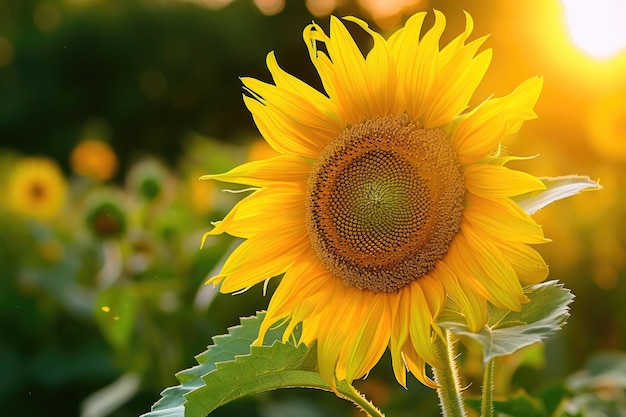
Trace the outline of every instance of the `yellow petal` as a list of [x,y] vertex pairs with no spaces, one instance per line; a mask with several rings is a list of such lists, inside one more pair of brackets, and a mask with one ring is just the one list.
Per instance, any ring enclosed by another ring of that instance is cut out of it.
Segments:
[[435,22],[432,28],[427,31],[421,40],[419,38],[426,13],[417,13],[408,20],[404,28],[395,33],[388,42],[391,51],[397,64],[398,76],[398,81],[400,85],[400,90],[403,94],[408,114],[414,119],[418,119],[422,117],[426,110],[431,104],[429,100],[437,74],[438,52],[438,45],[446,24],[445,16],[435,9]]
[[548,242],[550,240],[545,239],[542,228],[513,201],[505,197],[489,199],[484,199],[468,193],[465,199],[471,204],[463,210],[463,219],[476,230],[495,240],[500,240],[536,244]]
[[516,274],[512,267],[506,260],[495,245],[488,239],[484,239],[465,223],[461,227],[461,233],[454,238],[459,245],[459,253],[462,253],[462,259],[471,274],[478,280],[489,293],[489,300],[498,307],[514,311],[520,311],[522,302],[527,302],[528,298],[524,294]]
[[432,274],[434,278],[441,282],[447,293],[464,315],[471,331],[476,332],[480,330],[487,322],[488,318],[488,309],[486,299],[473,290],[469,284],[462,277],[458,277],[455,269],[451,268],[445,261],[438,261]]
[[425,385],[434,389],[440,388],[432,379],[427,376],[425,368],[426,364],[425,360],[421,357],[419,355],[411,344],[407,343],[403,349],[403,353],[404,359],[408,368],[413,375],[421,382]]
[[227,259],[218,276],[211,278],[208,283],[222,283],[220,289],[221,293],[229,293],[245,289],[282,273],[291,265],[296,257],[311,244],[307,235],[303,235],[296,229],[274,231],[248,239],[239,245]]
[[444,340],[445,336],[440,328],[437,326],[436,321],[438,316],[445,305],[447,299],[446,296],[445,290],[441,283],[433,278],[429,275],[425,275],[418,280],[419,285],[422,287],[422,290],[426,296],[431,314],[431,326],[434,332],[438,334]]
[[425,294],[421,286],[417,283],[414,283],[405,288],[408,293],[407,299],[411,301],[407,307],[409,310],[409,333],[412,344],[418,354],[426,361],[434,366],[440,366],[442,365],[434,349],[431,339],[433,332],[431,325],[433,320],[428,304],[427,298],[429,295]]
[[[262,341],[267,331],[276,323],[288,318],[290,322],[283,336],[283,343],[288,340],[297,324],[310,317],[320,313],[318,309],[321,303],[320,297],[328,286],[332,286],[335,280],[325,268],[321,268],[309,262],[305,262],[308,256],[312,256],[312,251],[308,250],[298,257],[284,275],[270,300],[264,320],[260,327],[259,336],[256,342],[258,345]],[[325,297],[324,302],[329,301]]]
[[469,101],[483,77],[491,61],[492,54],[490,50],[484,51],[474,57],[477,50],[487,37],[483,37],[467,44],[463,44],[473,30],[473,22],[470,15],[466,13],[466,30],[442,50],[438,59],[437,78],[431,96],[428,107],[424,115],[424,124],[427,129],[436,128],[449,123],[466,109]]
[[279,183],[306,184],[312,165],[300,157],[291,155],[280,155],[269,159],[251,162],[240,165],[225,173],[201,176],[200,180],[215,180],[232,183],[244,184],[261,187]]
[[[476,294],[486,300],[491,298],[491,293],[484,285],[482,281],[476,278],[475,276],[468,267],[464,259],[464,251],[467,249],[455,239],[451,244],[447,255],[444,260],[454,271],[454,273],[459,282],[463,282],[467,288],[471,288]],[[453,252],[456,255],[452,255]]]
[[449,67],[454,63],[468,63],[475,54],[478,49],[484,42],[488,36],[484,36],[465,45],[465,43],[473,31],[474,27],[474,23],[472,17],[468,12],[464,12],[466,20],[466,26],[464,32],[455,38],[444,47],[441,51],[439,64],[440,68]]
[[[322,80],[323,85],[331,100],[337,103],[340,116],[350,125],[375,116],[385,116],[392,111],[399,111],[401,105],[396,98],[397,90],[395,63],[382,36],[369,29],[364,21],[354,18],[347,18],[366,30],[374,38],[374,45],[366,60],[347,29],[339,19],[331,15],[330,28],[330,36],[326,36],[322,29],[316,24],[310,24],[304,32],[304,38],[309,50],[310,56]],[[318,50],[317,42],[325,44],[328,55]]]
[[[312,346],[320,337],[322,332],[323,334],[327,319],[325,315],[320,313],[321,314],[312,314],[303,319],[302,322],[300,342],[308,346]],[[330,300],[334,298],[331,297],[326,299]],[[324,323],[324,326],[321,324]]]
[[320,376],[334,388],[334,383],[335,379],[342,380],[346,378],[346,364],[339,362],[339,356],[346,343],[346,337],[350,335],[354,325],[359,322],[359,312],[355,310],[355,304],[344,301],[344,305],[340,315],[337,310],[334,315],[327,315],[324,320],[316,330],[318,335],[317,346],[318,361]]
[[[310,136],[301,140],[312,143],[317,139],[327,142],[329,137],[333,138],[343,129],[344,125],[335,113],[327,114],[322,110],[329,111],[333,106],[327,98],[328,103],[324,102],[319,103],[322,99],[312,93],[302,96],[284,88],[263,82],[253,78],[245,77],[241,79],[245,87],[257,100],[268,108],[278,123],[289,123],[292,129],[305,129]],[[323,107],[320,111],[317,106]]]
[[276,60],[275,54],[272,52],[268,54],[266,61],[268,68],[277,87],[290,92],[306,100],[309,106],[313,106],[317,112],[325,116],[320,122],[329,126],[331,131],[333,128],[341,130],[345,127],[345,122],[339,117],[336,105],[330,99],[320,92],[298,78],[289,74],[281,69]]
[[497,197],[510,197],[534,191],[547,189],[545,184],[533,175],[521,171],[513,170],[503,166],[491,165],[482,165],[474,164],[465,168],[464,173],[465,185],[467,190],[480,197],[486,198]]
[[386,116],[390,114],[400,114],[403,110],[403,105],[402,101],[398,99],[398,88],[397,71],[395,61],[392,56],[386,41],[382,36],[368,27],[367,23],[359,19],[352,17],[346,17],[343,19],[351,21],[357,24],[367,32],[374,39],[374,45],[366,57],[366,71],[368,95],[365,99],[369,100],[371,113],[366,116],[369,118],[376,116]]
[[401,301],[402,297],[394,297],[392,301],[394,304],[392,307],[395,311],[393,318],[389,349],[391,354],[393,371],[397,380],[402,386],[406,388],[406,365],[403,358],[402,350],[408,338],[408,320],[406,320],[405,309],[401,308]]
[[350,331],[351,335],[345,339],[346,347],[338,361],[347,363],[345,380],[350,383],[355,379],[363,376],[369,372],[379,360],[387,348],[390,337],[393,313],[388,300],[395,295],[382,293],[373,293],[361,290],[355,290],[351,301],[359,306],[361,312],[358,316],[358,322],[353,323]]
[[483,78],[486,71],[491,61],[492,54],[491,50],[486,50],[480,54],[468,64],[464,67],[462,73],[458,70],[448,75],[441,75],[446,81],[437,84],[434,90],[440,93],[432,99],[431,105],[427,110],[424,116],[424,126],[428,129],[432,129],[437,128],[449,123],[466,109],[469,101],[478,85]]
[[277,152],[288,153],[310,157],[316,157],[323,148],[341,132],[333,118],[326,115],[319,111],[304,98],[276,86],[251,78],[242,78],[242,82],[253,97],[244,96],[244,102],[252,114],[259,129],[266,140]]
[[428,275],[426,275],[417,280],[417,283],[421,286],[429,307],[431,316],[434,321],[445,305],[446,298],[446,294],[442,284]]
[[505,97],[489,99],[477,107],[462,120],[452,134],[451,141],[455,147],[460,163],[467,164],[480,160],[494,150],[505,136],[516,133],[524,121],[537,117],[533,109],[541,91],[543,81],[541,77],[533,77],[520,84],[514,91]]
[[238,202],[231,210],[222,221],[214,223],[214,229],[206,233],[203,242],[208,236],[226,233],[236,237],[249,238],[257,234],[266,233],[268,224],[281,229],[294,228],[299,229],[302,233],[306,233],[305,222],[305,208],[304,203],[306,196],[304,187],[275,187],[260,189]]
[[338,92],[335,89],[333,64],[328,56],[325,52],[319,50],[317,46],[318,42],[327,44],[330,40],[319,25],[312,23],[307,26],[303,32],[303,38],[307,47],[311,61],[314,65],[320,77],[325,91],[334,103],[338,102],[337,97],[341,92],[340,88]]
[[540,254],[535,250],[529,246],[523,243],[499,241],[496,244],[505,257],[511,264],[517,274],[520,281],[525,284],[535,284],[541,282],[547,278],[549,272],[549,268]]
[[[330,36],[326,36],[321,28],[315,24],[311,24],[304,33],[305,41],[309,47],[311,58],[319,73],[327,92],[332,100],[338,104],[340,115],[350,124],[359,123],[368,112],[368,103],[365,99],[367,92],[367,83],[365,73],[365,59],[351,36],[343,24],[335,17],[331,15],[330,28]],[[328,55],[318,50],[317,41],[325,44]]]

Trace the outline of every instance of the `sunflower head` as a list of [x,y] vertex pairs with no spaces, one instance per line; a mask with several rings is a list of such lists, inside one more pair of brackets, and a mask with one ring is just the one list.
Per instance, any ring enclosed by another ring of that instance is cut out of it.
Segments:
[[41,220],[49,220],[53,218],[60,212],[64,205],[67,192],[67,185],[66,180],[57,163],[50,159],[42,157],[26,157],[17,161],[9,177],[8,184],[8,206],[17,213],[29,217]]
[[125,234],[127,226],[127,218],[126,211],[123,200],[119,194],[107,190],[92,194],[86,205],[85,214],[85,224],[95,237],[102,239],[119,238]]
[[166,193],[169,178],[167,168],[159,161],[152,159],[145,159],[134,165],[128,175],[127,180],[130,190],[141,199],[147,202],[153,202],[163,198]]
[[446,136],[441,131],[420,129],[405,113],[399,116],[376,117],[348,128],[330,145],[322,151],[309,176],[306,203],[306,220],[311,243],[323,264],[335,275],[351,286],[376,292],[394,292],[427,274],[448,250],[450,242],[459,230],[465,190],[458,160]]
[[242,165],[226,173],[202,177],[252,186],[254,191],[238,203],[207,235],[226,233],[245,239],[227,260],[219,274],[209,280],[224,292],[237,292],[278,275],[285,274],[270,301],[257,343],[262,343],[265,332],[276,322],[289,322],[283,340],[293,337],[296,325],[301,324],[298,342],[317,345],[319,370],[329,383],[363,377],[389,348],[396,377],[404,386],[407,369],[425,384],[434,385],[425,372],[425,364],[437,365],[441,362],[432,342],[442,334],[435,321],[447,301],[456,303],[473,331],[485,325],[489,304],[516,311],[527,301],[521,284],[539,282],[547,277],[547,266],[530,244],[545,242],[541,227],[510,198],[546,187],[532,175],[504,167],[508,159],[497,153],[503,138],[518,131],[524,121],[536,117],[533,108],[542,87],[541,78],[530,78],[505,97],[491,98],[467,112],[468,103],[491,61],[490,49],[479,51],[486,37],[468,41],[473,30],[473,19],[466,13],[466,29],[443,48],[438,45],[446,23],[442,13],[435,11],[435,25],[423,31],[424,12],[410,17],[405,26],[386,40],[359,19],[347,17],[373,38],[373,48],[364,56],[341,20],[331,17],[329,35],[314,23],[304,29],[304,40],[325,91],[321,92],[282,70],[271,52],[266,59],[274,84],[244,77],[244,100],[263,136],[279,156]]
[[78,143],[72,151],[70,155],[70,165],[73,171],[78,174],[99,182],[107,181],[113,177],[117,171],[119,165],[117,156],[109,144],[99,140],[87,139]]

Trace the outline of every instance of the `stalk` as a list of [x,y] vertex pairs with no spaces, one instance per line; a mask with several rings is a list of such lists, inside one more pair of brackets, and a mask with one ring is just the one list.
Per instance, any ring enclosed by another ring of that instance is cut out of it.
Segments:
[[482,394],[481,405],[481,417],[493,417],[493,384],[494,362],[493,358],[486,363],[484,371],[483,380]]
[[458,374],[458,368],[456,362],[456,355],[454,351],[454,343],[451,337],[451,333],[446,330],[446,345],[437,337],[436,347],[439,352],[444,364],[442,368],[433,368],[435,381],[439,386],[437,393],[439,397],[443,417],[467,417],[463,402]]

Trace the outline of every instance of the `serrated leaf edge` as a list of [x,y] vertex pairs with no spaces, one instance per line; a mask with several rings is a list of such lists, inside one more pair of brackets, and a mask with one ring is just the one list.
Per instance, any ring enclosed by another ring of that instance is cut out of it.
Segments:
[[[563,296],[568,298],[563,300],[563,304],[550,313],[547,317],[537,321],[538,322],[544,321],[554,316],[558,316],[561,318],[553,324],[548,332],[540,335],[529,333],[525,333],[533,340],[520,346],[515,350],[518,350],[533,343],[542,342],[562,329],[571,315],[569,305],[573,302],[575,295],[561,283],[557,280],[552,280],[530,285],[524,288],[525,292],[536,291],[544,287],[554,286],[564,291]],[[438,325],[449,330],[453,333],[464,335],[472,338],[471,334],[480,334],[492,342],[494,339],[494,333],[499,330],[493,325],[486,324],[482,329],[477,332],[471,332],[465,322],[449,321],[447,322],[438,322]],[[505,356],[513,352],[494,354],[492,349],[493,343],[489,344],[490,350],[483,349],[483,357],[485,362],[493,358],[500,356]],[[448,306],[457,317],[462,318],[463,314],[455,307]],[[518,327],[529,326],[528,322]],[[507,315],[513,312],[508,312],[503,318]],[[543,325],[537,328],[546,327]],[[506,326],[509,328],[514,326]],[[499,322],[501,324],[502,318]]]
[[[228,333],[218,335],[211,337],[212,344],[208,345],[206,350],[194,356],[197,364],[191,367],[178,372],[174,375],[181,384],[165,388],[160,394],[160,397],[153,405],[150,412],[144,413],[139,417],[156,417],[157,413],[162,410],[160,407],[170,394],[174,391],[182,391],[181,402],[177,407],[173,407],[170,409],[181,408],[184,412],[184,405],[186,402],[186,396],[199,388],[205,386],[203,377],[217,370],[217,364],[230,362],[236,360],[237,356],[243,356],[250,355],[250,351],[246,354],[235,354],[232,359],[212,363],[215,367],[210,371],[199,375],[193,372],[202,368],[207,361],[201,359],[205,356],[208,356],[212,350],[219,346],[223,346],[230,338],[237,337],[236,332],[245,327],[245,323],[254,320],[263,320],[265,312],[260,310],[256,315],[239,318],[241,323],[227,328]],[[183,376],[190,376],[188,379]],[[190,382],[198,380],[196,383]]]

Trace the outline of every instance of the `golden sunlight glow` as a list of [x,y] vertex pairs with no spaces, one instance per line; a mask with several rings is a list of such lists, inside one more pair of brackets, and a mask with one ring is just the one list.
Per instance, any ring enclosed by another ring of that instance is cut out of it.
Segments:
[[590,144],[595,152],[604,159],[615,161],[626,161],[626,93],[617,93],[611,95],[603,96],[597,99],[591,100],[589,104],[589,110],[585,122]]
[[421,0],[358,0],[359,5],[365,9],[379,26],[386,29],[390,29],[398,26],[401,22],[401,18],[403,14],[409,13],[409,14],[417,10],[422,2]]
[[329,14],[334,10],[337,5],[337,0],[306,0],[305,3],[307,8],[312,15],[318,17],[325,16]]
[[569,31],[573,41],[590,55],[597,58],[608,58],[614,55],[626,47],[626,2],[619,0],[596,0],[592,2],[587,0],[563,0]]
[[253,0],[254,3],[260,11],[264,14],[268,16],[274,15],[280,13],[283,9],[285,5],[285,0]]
[[[493,13],[501,17],[493,22],[494,28],[492,32],[494,41],[503,44],[498,55],[503,63],[495,70],[503,74],[501,81],[513,75],[510,71],[519,72],[517,76],[523,76],[525,65],[519,65],[513,71],[508,63],[522,58],[531,66],[552,80],[551,85],[573,97],[586,101],[613,94],[626,88],[626,48],[607,59],[597,58],[606,46],[599,45],[593,54],[575,43],[569,29],[570,24],[567,20],[565,1],[569,5],[578,0],[559,0],[552,1],[535,0],[518,2],[493,2]],[[593,7],[598,8],[608,0],[601,0],[589,4],[586,17],[590,19],[587,27],[591,27]],[[548,109],[556,115],[563,112],[562,105],[545,105],[543,116]],[[490,90],[482,93],[490,94]]]

